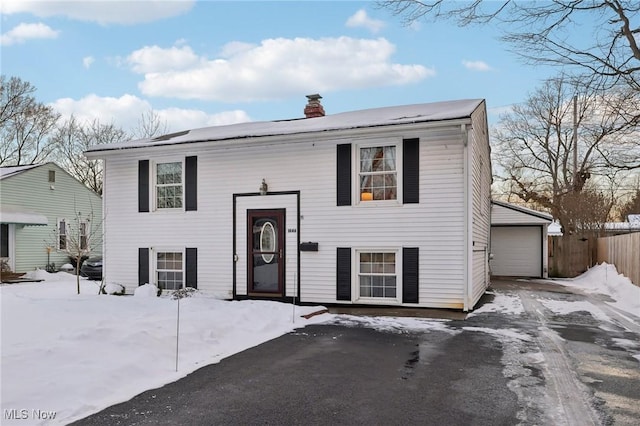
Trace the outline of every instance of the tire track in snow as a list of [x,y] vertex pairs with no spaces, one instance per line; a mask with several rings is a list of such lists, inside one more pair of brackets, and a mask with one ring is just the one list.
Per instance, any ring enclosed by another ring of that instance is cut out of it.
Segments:
[[540,324],[536,338],[537,342],[546,362],[544,367],[549,399],[556,402],[559,406],[559,412],[565,414],[562,423],[558,418],[558,424],[582,426],[593,425],[601,425],[601,418],[588,402],[591,397],[591,393],[575,374],[571,361],[566,349],[564,340],[553,330],[548,325],[543,311],[545,307],[534,298],[530,292],[523,290],[520,294],[522,303],[526,312],[534,316]]

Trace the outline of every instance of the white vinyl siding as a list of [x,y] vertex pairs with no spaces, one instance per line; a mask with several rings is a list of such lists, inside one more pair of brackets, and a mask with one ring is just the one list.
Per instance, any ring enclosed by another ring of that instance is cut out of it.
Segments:
[[493,257],[491,264],[491,273],[496,276],[541,277],[542,273],[543,250],[542,243],[542,230],[540,226],[494,226],[491,231],[491,250]]
[[472,115],[472,124],[469,130],[469,148],[471,152],[471,178],[472,204],[470,212],[472,224],[470,247],[471,253],[471,274],[469,278],[471,287],[468,291],[467,298],[467,308],[474,306],[489,285],[489,264],[491,217],[491,198],[490,189],[492,180],[490,150],[486,142],[488,135],[486,112],[483,108],[477,108]]
[[[181,155],[197,155],[200,166],[198,212],[172,211],[159,215],[140,214],[137,210],[137,161],[146,158],[143,153],[134,158],[115,155],[107,159],[105,196],[109,205],[117,206],[105,217],[107,229],[117,229],[118,238],[106,238],[106,270],[110,280],[126,284],[129,293],[137,286],[137,247],[156,247],[176,245],[199,248],[199,289],[226,298],[231,298],[235,253],[238,257],[235,266],[238,295],[246,294],[246,210],[254,208],[286,208],[286,295],[291,296],[300,286],[302,302],[336,303],[336,247],[420,247],[420,306],[460,308],[463,295],[463,233],[464,221],[462,144],[458,127],[433,131],[389,136],[401,141],[402,137],[420,137],[420,204],[379,206],[370,208],[336,207],[336,144],[353,143],[351,139],[326,140],[321,143],[311,140],[267,147],[253,146],[250,155],[242,148],[220,150],[208,149]],[[300,191],[300,229],[297,229],[296,196],[287,194],[236,198],[236,253],[233,252],[233,194],[257,193],[263,178],[268,183],[270,192]],[[300,282],[296,280],[298,232],[300,241],[318,242],[318,252],[300,252]],[[160,158],[155,155],[153,161],[174,161],[175,155]]]

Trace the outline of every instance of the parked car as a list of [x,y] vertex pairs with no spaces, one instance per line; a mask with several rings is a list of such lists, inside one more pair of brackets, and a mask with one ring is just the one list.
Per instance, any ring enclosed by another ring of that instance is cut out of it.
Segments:
[[91,280],[102,280],[102,269],[103,261],[102,257],[93,257],[95,258],[90,258],[84,261],[81,267],[81,275],[85,276]]

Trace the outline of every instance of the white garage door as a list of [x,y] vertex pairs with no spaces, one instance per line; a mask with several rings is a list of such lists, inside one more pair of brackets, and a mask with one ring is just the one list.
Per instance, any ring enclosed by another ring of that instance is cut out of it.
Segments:
[[517,227],[507,226],[501,227],[497,226],[491,228],[491,252],[493,255],[491,262],[491,269],[492,275],[501,276],[542,277],[542,229],[538,226],[521,226]]

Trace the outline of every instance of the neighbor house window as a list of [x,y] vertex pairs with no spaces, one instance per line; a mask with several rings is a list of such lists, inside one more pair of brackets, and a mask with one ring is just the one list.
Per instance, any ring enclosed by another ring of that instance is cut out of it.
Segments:
[[183,187],[182,162],[172,162],[170,163],[158,163],[156,166],[156,208],[161,209],[182,208],[183,204]]
[[184,279],[183,260],[183,252],[158,252],[156,260],[156,274],[157,284],[159,288],[169,290],[174,290],[183,288]]
[[9,257],[9,224],[0,224],[0,238],[1,242],[0,247],[0,257],[5,258]]
[[48,182],[53,183],[55,183],[55,170],[50,170],[48,173]]
[[80,249],[84,250],[87,249],[88,245],[88,223],[86,222],[82,222],[81,221],[79,230],[80,244]]
[[397,149],[396,145],[382,146],[360,147],[358,156],[359,160],[359,192],[361,201],[390,200],[396,200],[398,192],[398,182],[397,159],[396,155]]
[[360,298],[387,298],[396,299],[397,295],[397,281],[396,252],[366,252],[358,251],[358,272],[359,294]]
[[58,222],[58,249],[62,250],[66,250],[67,248],[68,229],[68,225],[65,219],[60,219]]

